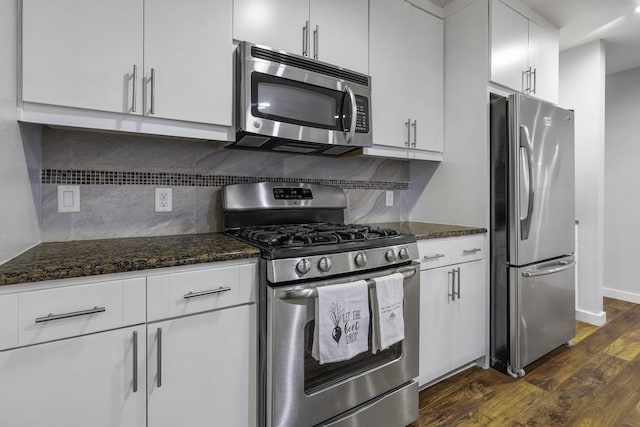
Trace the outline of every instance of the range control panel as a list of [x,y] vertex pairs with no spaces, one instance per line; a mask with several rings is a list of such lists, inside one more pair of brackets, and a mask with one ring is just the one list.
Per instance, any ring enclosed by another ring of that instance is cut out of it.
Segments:
[[308,188],[273,188],[274,199],[290,200],[297,199],[313,199],[312,191]]

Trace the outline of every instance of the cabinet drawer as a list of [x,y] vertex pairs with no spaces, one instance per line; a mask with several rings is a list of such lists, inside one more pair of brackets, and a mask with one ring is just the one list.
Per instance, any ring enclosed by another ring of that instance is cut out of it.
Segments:
[[450,239],[450,247],[451,261],[455,263],[459,263],[477,260],[485,258],[486,247],[484,234],[478,234],[476,235],[458,237]]
[[255,301],[255,294],[256,272],[255,264],[210,268],[148,277],[147,299],[147,320],[150,321],[196,313]]
[[0,350],[17,346],[17,296],[13,294],[11,295],[6,295],[0,296]]
[[418,247],[419,249],[421,270],[423,270],[440,267],[446,265],[452,264],[449,245],[450,247],[449,239],[428,239],[418,241]]
[[106,282],[22,293],[18,294],[18,342],[20,346],[120,327],[123,323],[123,281]]

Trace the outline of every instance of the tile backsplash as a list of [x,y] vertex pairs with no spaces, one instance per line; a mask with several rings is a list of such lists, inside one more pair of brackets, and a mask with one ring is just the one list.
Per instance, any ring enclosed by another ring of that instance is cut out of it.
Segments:
[[[345,190],[348,204],[344,221],[362,223],[407,220],[408,214],[409,164],[405,161],[358,157],[332,158],[230,149],[218,142],[185,140],[157,137],[45,128],[43,132],[42,175],[42,241],[53,241],[197,233],[223,231],[220,191],[222,185],[242,182],[273,181],[299,181],[336,185]],[[57,188],[58,184],[80,185],[80,213],[57,213]],[[156,213],[154,209],[155,187],[172,187],[173,212]],[[385,207],[386,190],[394,191],[394,207]]]

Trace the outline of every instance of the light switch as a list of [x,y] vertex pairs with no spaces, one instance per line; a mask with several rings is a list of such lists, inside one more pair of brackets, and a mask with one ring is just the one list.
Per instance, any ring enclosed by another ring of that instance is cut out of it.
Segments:
[[80,212],[80,201],[79,186],[64,186],[60,185],[57,187],[58,203],[58,213],[69,212]]

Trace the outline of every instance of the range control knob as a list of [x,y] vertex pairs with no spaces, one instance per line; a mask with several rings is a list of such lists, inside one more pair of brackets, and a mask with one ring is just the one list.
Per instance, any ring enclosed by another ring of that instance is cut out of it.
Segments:
[[395,253],[393,249],[388,249],[385,254],[385,257],[387,261],[391,262],[395,262],[397,258]]
[[408,249],[405,247],[400,248],[398,255],[401,260],[406,260],[410,257]]
[[318,265],[319,271],[326,272],[330,271],[330,270],[332,266],[332,262],[330,258],[326,257],[323,257],[319,260]]
[[298,262],[296,266],[296,270],[299,274],[303,275],[308,273],[311,269],[311,262],[307,259],[303,259]]
[[366,255],[363,253],[359,252],[355,257],[355,264],[359,267],[363,267],[366,265],[367,261]]

